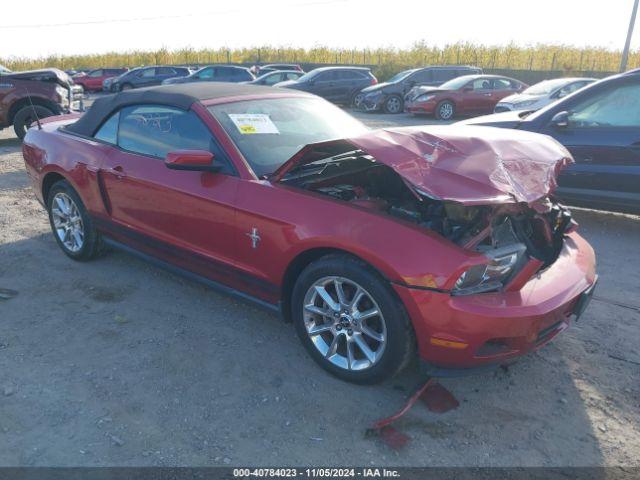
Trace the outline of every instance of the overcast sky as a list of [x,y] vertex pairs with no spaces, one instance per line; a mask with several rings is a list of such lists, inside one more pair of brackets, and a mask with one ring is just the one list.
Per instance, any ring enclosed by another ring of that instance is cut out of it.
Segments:
[[[402,48],[421,40],[436,45],[466,41],[492,45],[514,42],[520,45],[552,43],[622,49],[626,35],[633,0],[392,0],[237,0],[199,1],[194,0],[154,1],[117,0],[99,1],[4,0],[0,17],[0,57],[22,56],[33,57],[60,54],[98,53],[136,49],[246,47],[265,45],[305,47],[323,46],[353,48],[390,46]],[[640,27],[637,27],[631,48],[640,48]]]

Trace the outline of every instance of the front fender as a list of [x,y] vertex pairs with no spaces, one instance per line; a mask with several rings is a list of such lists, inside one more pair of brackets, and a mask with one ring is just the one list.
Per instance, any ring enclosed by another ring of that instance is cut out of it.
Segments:
[[[355,256],[370,264],[391,282],[406,285],[437,289],[445,288],[452,276],[483,259],[481,254],[465,250],[437,234],[423,227],[380,213],[317,194],[281,185],[275,186],[267,182],[258,181],[254,182],[241,182],[238,194],[237,228],[239,233],[237,250],[238,260],[248,272],[281,285],[289,267],[294,260],[305,252],[315,249],[325,249],[343,251]],[[258,248],[253,248],[246,235],[254,229],[258,231],[262,239]]]

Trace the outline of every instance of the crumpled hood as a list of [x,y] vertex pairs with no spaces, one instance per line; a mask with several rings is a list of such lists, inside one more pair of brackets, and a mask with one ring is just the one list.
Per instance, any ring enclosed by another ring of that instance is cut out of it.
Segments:
[[70,86],[73,82],[70,76],[60,69],[54,68],[49,68],[45,69],[31,70],[7,73],[3,72],[2,75],[3,79],[29,80],[38,81],[49,81],[53,80],[62,85]]
[[484,205],[519,202],[532,203],[551,193],[557,187],[557,175],[562,168],[574,162],[565,147],[550,137],[530,132],[487,127],[465,126],[425,126],[383,129],[372,131],[356,137],[307,145],[273,174],[276,181],[298,164],[309,163],[319,158],[304,159],[307,151],[325,148],[331,152],[333,146],[352,145],[392,168],[420,193],[436,199],[460,202],[466,205]]
[[438,93],[450,91],[436,86],[424,86],[416,86],[411,89],[406,95],[406,99],[410,100],[414,100],[418,97],[424,94],[431,93]]
[[369,86],[362,89],[361,92],[362,93],[366,94],[374,92],[383,90],[386,86],[387,87],[391,85],[395,85],[395,83],[383,82],[373,85]]

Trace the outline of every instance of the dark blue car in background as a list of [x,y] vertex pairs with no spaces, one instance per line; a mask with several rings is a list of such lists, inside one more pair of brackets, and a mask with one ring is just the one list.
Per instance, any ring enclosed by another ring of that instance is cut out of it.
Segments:
[[377,84],[377,80],[368,67],[360,67],[333,66],[317,68],[303,75],[296,80],[288,80],[274,84],[278,87],[290,88],[304,91],[317,95],[337,104],[350,105],[354,104],[357,95],[364,87]]
[[178,77],[185,77],[191,74],[191,70],[186,67],[172,66],[146,66],[133,69],[113,79],[108,86],[109,90],[114,92],[136,88],[160,85],[166,79]]
[[536,112],[507,112],[465,120],[459,123],[521,129],[549,135],[558,140],[570,150],[576,163],[563,171],[559,179],[558,196],[569,203],[596,208],[636,213],[640,213],[640,69],[604,79],[572,94]]
[[254,76],[248,68],[230,65],[210,65],[201,68],[187,76],[176,77],[167,79],[162,82],[164,84],[190,83],[201,82],[228,82],[235,83],[254,80]]

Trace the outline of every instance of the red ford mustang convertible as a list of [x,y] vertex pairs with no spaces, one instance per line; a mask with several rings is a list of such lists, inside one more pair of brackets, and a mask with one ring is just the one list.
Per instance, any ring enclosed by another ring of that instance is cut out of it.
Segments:
[[551,196],[558,171],[572,161],[569,153],[553,139],[532,133],[484,127],[420,127],[371,131],[346,113],[323,100],[303,92],[230,84],[188,84],[129,91],[98,99],[84,116],[55,117],[28,131],[22,151],[37,196],[48,211],[53,234],[62,251],[74,260],[90,260],[106,245],[120,247],[227,292],[280,312],[285,320],[293,322],[304,346],[321,366],[344,380],[363,383],[377,382],[399,372],[416,354],[431,375],[458,374],[505,362],[544,345],[584,311],[596,282],[594,251],[578,234],[570,213]]

